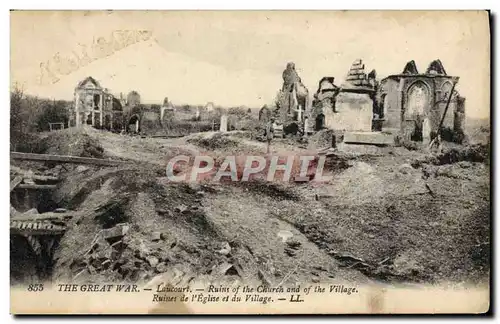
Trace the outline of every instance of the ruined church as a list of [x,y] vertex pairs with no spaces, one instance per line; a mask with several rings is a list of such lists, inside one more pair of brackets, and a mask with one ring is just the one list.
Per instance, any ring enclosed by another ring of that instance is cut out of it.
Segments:
[[307,128],[316,131],[325,128],[347,132],[368,133],[382,132],[386,134],[398,134],[406,139],[426,142],[434,138],[438,131],[439,127],[458,133],[463,133],[463,128],[465,112],[465,98],[461,97],[455,88],[460,77],[448,75],[441,61],[437,60],[431,62],[424,73],[419,72],[414,61],[408,62],[401,73],[387,76],[378,82],[376,71],[365,73],[365,66],[361,60],[356,60],[349,70],[344,83],[340,86],[334,85],[335,77],[323,77],[319,82],[318,89],[314,95],[312,106],[307,115],[309,124]]
[[463,127],[465,112],[465,99],[454,89],[460,77],[448,75],[440,60],[432,61],[424,73],[420,74],[414,61],[408,62],[400,74],[391,75],[381,80],[377,96],[379,104],[378,113],[382,122],[382,129],[387,130],[400,131],[405,137],[420,140],[428,140],[434,137],[440,126],[456,132],[463,132]]

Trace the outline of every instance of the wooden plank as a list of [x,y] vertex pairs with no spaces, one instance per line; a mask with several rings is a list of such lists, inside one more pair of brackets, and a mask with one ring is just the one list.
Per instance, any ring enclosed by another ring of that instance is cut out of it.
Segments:
[[18,176],[16,176],[10,183],[10,191],[12,191],[14,189],[22,182],[23,178],[24,177]]
[[33,184],[18,184],[15,189],[28,189],[45,190],[55,190],[57,187],[57,185],[51,185]]
[[23,160],[41,161],[48,162],[73,163],[74,164],[90,164],[95,165],[114,166],[122,164],[131,163],[126,161],[113,160],[72,156],[60,155],[39,154],[33,153],[11,152],[10,153],[12,159]]
[[35,180],[44,181],[57,181],[61,180],[57,177],[53,176],[46,176],[38,175],[33,173],[28,170],[24,170],[18,167],[10,165],[12,166],[10,168],[12,172],[19,174],[27,178],[30,178]]
[[62,234],[66,231],[65,230],[57,229],[23,229],[11,228],[10,230],[10,234],[19,235],[58,235]]
[[32,215],[24,215],[22,214],[14,217],[9,220],[13,221],[30,221],[51,220],[61,220],[73,218],[75,215],[75,213],[58,213],[49,212],[45,213]]
[[186,136],[184,135],[152,135],[150,136],[143,136],[143,138],[148,138],[146,137],[155,138],[178,138]]

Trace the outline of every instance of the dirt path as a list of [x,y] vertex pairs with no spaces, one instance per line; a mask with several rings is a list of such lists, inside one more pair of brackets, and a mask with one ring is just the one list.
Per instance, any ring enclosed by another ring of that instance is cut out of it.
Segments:
[[99,133],[99,140],[105,151],[107,156],[117,158],[131,160],[139,162],[145,162],[163,165],[167,163],[168,159],[176,155],[184,154],[187,155],[195,155],[200,153],[199,149],[195,146],[185,142],[182,138],[171,139],[157,138],[145,138],[123,135],[119,135],[107,132]]

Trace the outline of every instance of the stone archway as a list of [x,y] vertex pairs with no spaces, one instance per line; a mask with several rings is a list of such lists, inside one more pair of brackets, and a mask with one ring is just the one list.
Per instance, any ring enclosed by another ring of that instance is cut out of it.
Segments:
[[427,113],[430,100],[430,89],[423,81],[417,81],[408,88],[407,95],[407,103],[405,111],[405,119],[414,119],[418,116],[423,117]]
[[428,116],[430,113],[431,94],[429,86],[425,82],[419,81],[415,81],[408,89],[406,106],[404,112],[404,118],[406,126],[406,132],[410,139],[416,141],[420,141],[430,136],[428,127],[424,128],[424,123],[428,126]]
[[135,133],[139,133],[140,129],[140,119],[138,115],[136,114],[130,117],[128,122],[127,124],[127,128],[128,132]]

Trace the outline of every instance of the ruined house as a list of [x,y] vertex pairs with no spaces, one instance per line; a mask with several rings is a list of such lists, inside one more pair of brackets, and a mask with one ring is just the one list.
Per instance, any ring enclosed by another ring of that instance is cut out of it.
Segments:
[[123,108],[121,102],[110,93],[107,89],[102,87],[97,80],[89,76],[77,84],[74,93],[74,105],[70,115],[70,126],[74,126],[78,127],[85,124],[98,128],[102,128],[112,130],[117,130],[121,129],[123,121]]
[[114,131],[120,131],[124,130],[135,133],[154,134],[161,130],[161,119],[163,111],[159,105],[141,105],[139,93],[133,91],[127,96],[126,101],[122,93],[118,99],[110,93],[108,89],[102,87],[98,81],[92,77],[88,77],[76,85],[74,96],[74,105],[70,115],[70,126],[74,126],[78,127],[85,124],[90,125],[96,128]]
[[[400,74],[391,75],[381,80],[377,95],[378,106],[377,111],[382,121],[382,129],[400,134],[407,139],[427,141],[434,137],[438,130],[439,125],[444,115],[442,127],[450,129],[456,132],[463,132],[463,127],[465,98],[459,95],[454,86],[458,82],[459,77],[447,74],[440,60],[436,60],[430,63],[425,73],[419,73],[414,61],[408,62]],[[445,108],[449,100],[449,106],[445,116]]]
[[205,107],[205,111],[210,112],[214,111],[214,109],[215,107],[213,102],[209,102],[205,105],[204,109]]

